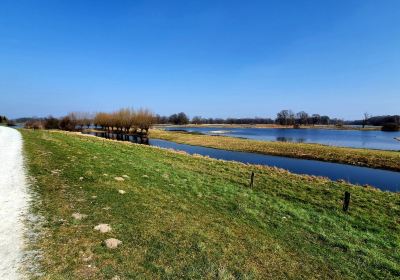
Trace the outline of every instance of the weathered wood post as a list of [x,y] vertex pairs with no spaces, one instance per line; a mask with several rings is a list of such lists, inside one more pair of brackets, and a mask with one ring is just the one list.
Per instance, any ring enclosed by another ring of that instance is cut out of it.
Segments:
[[350,200],[350,192],[346,191],[344,196],[343,205],[343,211],[348,211]]
[[252,188],[254,185],[254,175],[255,175],[253,171],[251,174],[250,188]]

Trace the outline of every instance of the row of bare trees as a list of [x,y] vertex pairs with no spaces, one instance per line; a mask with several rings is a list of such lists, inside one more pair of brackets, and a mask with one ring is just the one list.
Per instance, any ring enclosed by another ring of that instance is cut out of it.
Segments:
[[120,109],[120,110],[110,113],[101,112],[96,114],[93,120],[94,127],[100,127],[105,130],[110,131],[115,131],[121,133],[147,133],[150,128],[156,121],[155,117],[153,113],[146,109],[135,110],[131,109]]
[[343,123],[343,121],[341,120],[335,119],[331,119],[327,116],[322,116],[318,114],[314,114],[310,115],[306,112],[302,111],[295,113],[291,110],[281,110],[281,111],[277,113],[277,116],[275,120],[276,123],[282,125],[324,125],[333,124],[337,125]]
[[152,125],[155,123],[156,119],[153,113],[146,109],[141,109],[137,110],[127,108],[121,109],[111,113],[101,112],[93,114],[82,112],[73,112],[60,119],[50,116],[46,118],[29,121],[25,123],[25,128],[42,129],[60,129],[70,131],[89,129],[92,126],[97,129],[99,128],[110,132],[123,133],[127,134],[131,133],[135,134],[136,133],[147,134]]

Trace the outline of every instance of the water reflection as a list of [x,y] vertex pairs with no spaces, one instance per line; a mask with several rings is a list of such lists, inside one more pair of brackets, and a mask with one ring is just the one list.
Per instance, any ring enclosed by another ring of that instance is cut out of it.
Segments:
[[87,134],[103,138],[108,139],[123,141],[127,141],[135,143],[149,145],[149,139],[147,135],[134,134],[132,135],[118,133],[104,132],[85,132],[85,134]]
[[294,138],[290,137],[278,136],[277,138],[276,136],[276,141],[281,142],[288,142],[305,143],[306,141],[306,139],[304,138]]

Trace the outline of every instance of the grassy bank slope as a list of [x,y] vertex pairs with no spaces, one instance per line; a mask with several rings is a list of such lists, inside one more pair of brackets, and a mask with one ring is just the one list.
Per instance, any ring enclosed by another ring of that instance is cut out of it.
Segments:
[[400,152],[394,151],[381,151],[377,150],[336,147],[317,144],[308,144],[284,142],[274,142],[260,141],[221,136],[212,136],[186,133],[184,132],[171,132],[155,129],[151,131],[151,137],[175,142],[184,144],[195,145],[220,149],[258,153],[306,159],[312,159],[324,161],[335,162],[368,167],[400,171]]
[[[41,249],[43,257],[40,261],[44,274],[43,279],[110,279],[117,275],[122,279],[201,279],[300,279],[349,279],[353,278],[388,279],[400,277],[399,234],[400,196],[396,194],[311,177],[294,175],[280,170],[190,156],[156,148],[58,132],[20,130],[23,134],[28,171],[34,179],[32,187],[37,196],[31,211],[44,217],[44,234],[35,245]],[[351,208],[349,214],[341,211],[341,200],[345,189],[352,192]],[[123,242],[117,249],[108,249],[101,242],[108,238],[117,238]],[[92,228],[101,223],[108,223],[113,229],[108,233],[99,233]],[[254,189],[250,189],[248,185],[251,170],[256,172]],[[83,220],[74,220],[71,216],[75,212],[88,215]],[[126,174],[124,181],[114,180]],[[123,195],[118,190],[127,191]]]

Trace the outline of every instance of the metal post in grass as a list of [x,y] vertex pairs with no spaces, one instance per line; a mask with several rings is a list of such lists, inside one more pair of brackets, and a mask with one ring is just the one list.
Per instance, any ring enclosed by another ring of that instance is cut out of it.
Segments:
[[350,192],[346,191],[344,196],[343,205],[343,211],[348,211],[350,200]]
[[253,171],[251,174],[250,188],[252,188],[254,185],[254,175],[255,175]]

